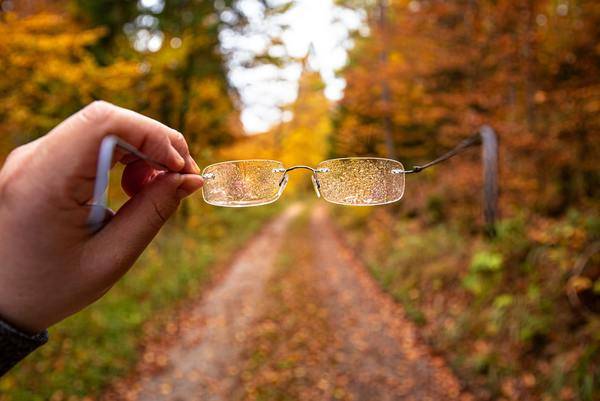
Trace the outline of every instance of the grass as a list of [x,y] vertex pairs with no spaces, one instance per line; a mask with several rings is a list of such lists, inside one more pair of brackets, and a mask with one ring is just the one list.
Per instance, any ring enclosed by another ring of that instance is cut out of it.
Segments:
[[145,330],[156,331],[169,319],[171,308],[179,302],[202,291],[203,285],[214,275],[215,266],[224,261],[247,239],[261,227],[265,220],[278,211],[277,206],[241,209],[216,208],[189,202],[187,210],[189,218],[180,217],[166,228],[146,251],[130,273],[101,300],[87,309],[51,328],[49,343],[30,356],[0,380],[0,401],[88,400],[100,393],[111,380],[128,372],[137,361],[141,344],[148,334]]

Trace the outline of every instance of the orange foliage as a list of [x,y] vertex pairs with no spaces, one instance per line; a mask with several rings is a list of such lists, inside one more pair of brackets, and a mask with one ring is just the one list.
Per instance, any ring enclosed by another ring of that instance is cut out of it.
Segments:
[[[389,119],[397,153],[402,161],[417,163],[432,157],[471,133],[484,122],[491,125],[499,132],[502,152],[502,187],[507,211],[525,204],[549,214],[560,213],[574,203],[588,204],[598,193],[598,172],[595,166],[600,147],[597,134],[600,129],[600,66],[598,62],[600,33],[600,4],[587,0],[558,3],[549,0],[513,1],[457,1],[396,1],[387,10],[387,25],[382,26],[375,11],[369,21],[372,37],[359,40],[353,59],[346,73],[348,85],[337,116],[334,151],[339,154],[386,154],[385,119]],[[463,204],[478,202],[477,184],[480,179],[479,163],[474,154],[469,168],[438,168],[441,178],[456,189],[447,195]],[[389,102],[381,95],[385,87],[389,87]]]

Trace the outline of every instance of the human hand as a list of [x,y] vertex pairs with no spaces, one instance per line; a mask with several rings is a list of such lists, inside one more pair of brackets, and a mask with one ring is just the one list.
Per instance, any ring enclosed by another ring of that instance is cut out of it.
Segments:
[[[39,332],[87,306],[102,296],[119,279],[125,274],[182,200],[203,186],[198,167],[190,155],[185,139],[180,133],[140,114],[103,102],[94,102],[60,124],[44,137],[18,148],[10,154],[0,172],[0,317],[23,331]],[[86,223],[90,209],[88,203],[92,197],[99,145],[104,137],[110,134],[118,136],[176,173],[161,172],[130,155],[117,151],[113,160],[127,164],[122,179],[123,189],[132,197],[100,231],[91,233]]]

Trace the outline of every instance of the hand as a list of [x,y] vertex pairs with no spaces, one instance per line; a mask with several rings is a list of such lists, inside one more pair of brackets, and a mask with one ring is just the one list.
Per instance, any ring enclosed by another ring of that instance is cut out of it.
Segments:
[[[179,133],[149,118],[104,102],[94,102],[66,120],[45,136],[12,152],[0,172],[0,317],[20,329],[32,333],[38,332],[82,309],[99,298],[119,279],[125,274],[160,229],[167,218],[173,214],[182,199],[203,186],[198,167],[190,155],[184,137]],[[97,155],[101,140],[108,134],[117,135],[176,173],[160,172],[131,156],[116,152],[115,160],[126,164],[121,186],[132,197],[99,232],[91,233],[86,225],[96,172]]]

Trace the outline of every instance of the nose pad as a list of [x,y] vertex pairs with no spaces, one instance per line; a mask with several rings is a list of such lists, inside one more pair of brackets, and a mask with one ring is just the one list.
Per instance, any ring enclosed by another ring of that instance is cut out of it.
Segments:
[[317,178],[316,178],[314,174],[311,177],[313,184],[314,189],[317,196],[319,199],[321,196],[320,189],[320,185]]
[[279,189],[277,194],[278,198],[282,193],[287,185],[289,177],[286,173],[279,184]]

